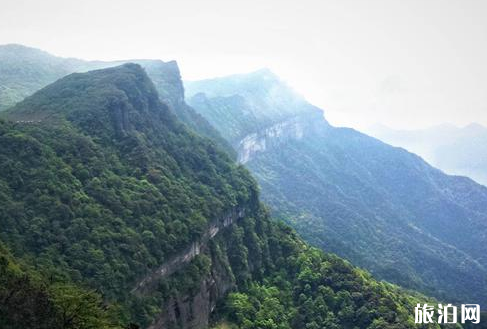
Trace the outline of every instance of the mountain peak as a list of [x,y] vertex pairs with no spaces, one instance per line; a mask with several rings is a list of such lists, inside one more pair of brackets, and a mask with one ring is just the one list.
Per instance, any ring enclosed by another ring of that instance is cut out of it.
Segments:
[[154,121],[159,120],[161,114],[168,116],[168,109],[159,100],[158,95],[153,84],[140,64],[127,63],[120,66],[81,73],[73,73],[47,86],[18,104],[6,112],[7,117],[17,122],[41,122],[49,124],[67,120],[91,134],[102,135],[124,135],[135,128],[144,129],[151,126]]
[[473,122],[463,127],[463,129],[467,130],[482,131],[486,131],[487,129],[486,127],[481,124]]
[[266,79],[272,79],[277,80],[279,81],[280,79],[271,69],[267,68],[264,67],[248,74],[248,75],[252,75],[258,77],[260,77]]
[[[216,103],[224,102],[228,104],[232,102],[232,106],[226,106],[228,111],[238,111],[245,122],[256,119],[271,125],[289,118],[304,115],[320,115],[320,120],[324,121],[321,110],[307,102],[302,96],[297,93],[268,68],[264,68],[256,71],[245,74],[238,74],[222,77],[185,83],[186,94],[191,97],[200,93],[204,93],[209,100],[214,99]],[[244,99],[244,105],[240,100],[237,105],[234,101],[239,100],[235,96],[240,96],[240,99]],[[196,97],[194,107],[198,107],[200,98]],[[192,104],[192,99],[190,98],[188,103]],[[220,104],[216,106],[224,105]]]
[[291,93],[295,92],[275,74],[269,68],[263,68],[258,70],[247,73],[241,73],[195,81],[185,81],[186,95],[190,97],[200,92],[204,89],[204,92],[210,97],[221,97],[232,96],[241,93],[250,93],[267,92],[272,89],[277,88],[282,89],[282,92]]
[[48,65],[49,60],[55,57],[42,50],[18,44],[6,44],[4,45],[0,45],[0,61],[9,65],[0,65],[0,82],[7,83],[9,75],[13,75],[21,69],[25,69],[26,66],[30,66],[34,62],[39,61],[44,65]]
[[14,52],[25,51],[32,52],[47,53],[37,48],[36,48],[23,45],[22,44],[10,43],[11,44],[6,44],[0,45],[0,51],[10,51]]
[[[13,43],[9,44],[0,45],[0,60],[7,63],[14,65],[20,61],[24,65],[28,65],[34,62],[40,61],[49,65],[47,62],[52,61],[54,57],[54,59],[62,59],[43,50],[33,47]],[[71,60],[76,60],[74,59],[68,59]]]

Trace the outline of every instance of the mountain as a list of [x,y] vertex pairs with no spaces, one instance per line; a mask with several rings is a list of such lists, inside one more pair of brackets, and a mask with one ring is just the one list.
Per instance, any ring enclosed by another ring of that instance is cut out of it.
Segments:
[[473,123],[461,128],[446,124],[418,130],[396,130],[380,125],[371,126],[367,131],[371,135],[392,145],[399,146],[418,154],[424,158],[430,163],[442,170],[450,174],[467,176],[484,185],[487,185],[487,151],[485,147],[487,143],[487,128],[479,124]]
[[158,60],[137,60],[105,62],[101,61],[87,61],[70,58],[65,58],[54,56],[44,51],[37,49],[15,44],[0,45],[0,111],[7,109],[43,87],[68,74],[76,72],[80,72],[117,66],[128,62],[140,64],[144,68],[156,87],[162,101],[166,103],[181,121],[200,134],[210,138],[229,153],[233,155],[233,150],[212,126],[201,116],[185,103],[184,90],[178,65],[175,61],[165,62]]
[[263,200],[271,206],[274,215],[285,219],[308,241],[324,250],[332,252],[370,270],[374,276],[451,301],[474,301],[485,304],[487,300],[487,188],[464,177],[450,176],[430,166],[419,157],[400,148],[393,147],[352,129],[332,127],[323,117],[323,112],[305,101],[275,76],[266,71],[259,71],[247,75],[233,76],[188,83],[186,87],[189,103],[224,135],[237,151],[239,160],[247,166],[256,177],[262,189]]
[[89,63],[75,59],[61,58],[53,56],[44,51],[15,44],[0,45],[0,110],[3,110],[13,105],[41,88],[74,71],[85,71],[102,63]]
[[[72,74],[48,86],[4,113],[9,120],[2,125],[2,195],[7,199],[3,203],[1,240],[9,246],[14,254],[35,259],[36,265],[48,268],[62,277],[67,276],[75,281],[81,280],[100,291],[110,300],[122,300],[126,305],[139,304],[129,293],[136,280],[201,236],[205,227],[211,220],[225,216],[227,212],[252,202],[255,195],[252,181],[246,172],[234,166],[226,154],[212,146],[212,142],[198,137],[184,126],[160,100],[154,85],[139,65],[129,64],[117,68],[94,71],[84,74]],[[133,320],[145,325],[154,314],[147,314],[147,303],[142,303],[143,307]]]
[[[245,163],[248,157],[247,152],[248,148],[246,144],[252,143],[256,132],[263,131],[269,127],[281,131],[285,134],[287,129],[293,129],[289,123],[303,116],[322,116],[321,110],[307,102],[293,91],[290,87],[280,81],[278,77],[266,68],[246,75],[234,75],[221,79],[213,79],[200,81],[186,82],[185,87],[188,95],[190,95],[189,102],[202,116],[208,119],[211,123],[232,146],[237,152],[240,163]],[[301,134],[298,130],[293,134]],[[267,111],[261,111],[264,107]],[[284,126],[280,126],[284,122]]]
[[[211,118],[211,124],[221,132],[222,136],[234,145],[250,134],[256,131],[297,116],[298,114],[317,113],[317,108],[310,104],[300,97],[289,87],[282,83],[278,83],[279,78],[266,68],[244,76],[240,75],[234,75],[221,79],[213,79],[201,81],[185,82],[186,93],[191,96],[191,103],[196,106],[199,113],[206,118]],[[260,111],[264,107],[267,111]],[[204,93],[199,92],[204,89]],[[235,90],[240,91],[235,94]]]
[[[405,292],[387,283],[375,281],[369,274],[332,255],[328,255],[303,243],[289,227],[270,220],[268,212],[260,202],[256,183],[245,168],[237,164],[213,142],[190,131],[161,100],[154,85],[139,64],[125,64],[117,67],[71,74],[45,87],[3,113],[0,129],[0,239],[6,248],[0,249],[0,322],[2,329],[26,328],[18,319],[24,316],[30,328],[179,328],[206,328],[211,321],[229,322],[244,328],[413,328],[414,304],[431,300],[423,296]],[[17,278],[22,278],[28,299],[17,298]]]

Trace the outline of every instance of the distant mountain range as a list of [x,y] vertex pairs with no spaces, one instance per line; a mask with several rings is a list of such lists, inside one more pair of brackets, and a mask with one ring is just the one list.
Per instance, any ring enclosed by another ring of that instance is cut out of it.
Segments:
[[446,124],[418,130],[395,130],[382,125],[375,125],[366,130],[370,134],[389,144],[402,147],[421,156],[428,162],[447,173],[458,175],[467,176],[482,184],[487,186],[487,128],[477,123],[473,123],[461,128],[456,126]]
[[332,127],[323,117],[323,112],[307,102],[267,69],[253,73],[185,83],[189,104],[219,130],[238,152],[239,160],[247,166],[257,178],[261,186],[263,198],[271,207],[275,215],[286,219],[307,240],[327,251],[331,251],[369,270],[377,277],[450,300],[471,300],[487,303],[487,188],[465,177],[449,176],[431,166],[416,155],[400,148],[394,147],[352,129]]

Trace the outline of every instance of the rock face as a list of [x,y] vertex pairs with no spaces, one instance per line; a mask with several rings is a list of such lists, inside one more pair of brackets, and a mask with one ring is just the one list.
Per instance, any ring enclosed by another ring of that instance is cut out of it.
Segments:
[[[188,102],[196,111],[209,121],[234,148],[239,150],[239,143],[248,137],[247,142],[253,143],[257,139],[262,143],[262,136],[272,132],[272,130],[285,131],[288,127],[293,130],[292,123],[299,116],[319,116],[324,121],[321,110],[307,102],[270,71],[264,69],[245,75],[236,75],[228,77],[185,83]],[[279,124],[284,124],[280,129]],[[252,137],[254,133],[258,135]]]
[[204,253],[208,255],[211,259],[212,267],[209,275],[201,281],[197,292],[193,295],[183,295],[171,296],[164,304],[161,309],[163,310],[156,319],[147,329],[165,329],[177,327],[183,329],[200,329],[208,327],[210,316],[217,304],[235,285],[235,281],[233,275],[223,263],[209,250],[208,245],[209,241],[215,237],[220,232],[245,216],[245,210],[235,208],[226,215],[211,222],[201,239],[192,243],[187,249],[172,258],[163,264],[155,271],[139,282],[131,292],[140,296],[151,291],[158,282],[181,269],[199,254]]
[[320,113],[314,113],[305,115],[293,117],[284,121],[271,125],[268,127],[253,133],[247,135],[237,143],[236,147],[238,156],[238,161],[243,164],[244,164],[251,160],[257,153],[262,152],[269,148],[279,147],[293,140],[301,140],[304,136],[306,134],[326,128],[328,126],[318,125],[315,124],[316,120],[322,119]]
[[178,109],[185,104],[184,97],[184,89],[179,68],[176,61],[171,61],[167,62],[152,60],[136,60],[135,62],[143,66],[147,73],[148,73],[156,88],[162,101],[172,108],[177,110]]
[[211,273],[205,279],[201,281],[198,291],[193,295],[179,295],[175,297],[170,297],[161,308],[163,311],[157,318],[147,329],[166,329],[170,328],[193,329],[202,329],[208,327],[210,317],[217,304],[235,285],[234,277],[227,271],[224,265],[220,263],[216,257],[212,257],[212,266]]

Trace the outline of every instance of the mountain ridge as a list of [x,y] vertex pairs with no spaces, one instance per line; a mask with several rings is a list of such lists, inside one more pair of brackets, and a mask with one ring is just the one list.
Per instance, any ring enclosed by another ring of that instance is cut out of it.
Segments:
[[143,59],[108,61],[87,61],[79,59],[54,56],[42,50],[16,44],[14,45],[0,45],[0,111],[8,108],[47,85],[71,73],[100,69],[121,65],[125,63],[137,63],[143,66],[153,81],[162,101],[166,103],[181,121],[197,132],[211,139],[230,154],[234,155],[233,150],[212,126],[185,103],[184,98],[184,90],[178,65],[176,61],[168,61]]
[[443,125],[417,130],[396,130],[385,127],[371,127],[367,130],[371,135],[397,146],[403,147],[419,154],[437,167],[450,174],[467,176],[484,185],[487,185],[487,174],[485,169],[485,164],[487,160],[487,155],[484,150],[483,146],[487,141],[487,128],[477,123],[471,123],[462,127],[458,127],[453,125]]
[[[278,134],[268,133],[266,142],[254,143],[253,157],[244,156],[246,165],[261,184],[263,200],[270,205],[275,216],[284,218],[306,239],[315,245],[332,252],[368,269],[378,277],[443,298],[459,299],[472,298],[482,303],[487,302],[487,291],[483,288],[487,283],[485,250],[478,246],[485,246],[487,189],[468,178],[449,176],[430,166],[419,157],[400,148],[394,148],[378,140],[348,128],[335,128],[319,116],[307,116],[298,109],[290,112],[303,118],[298,130],[304,134],[291,134],[291,138],[280,142]],[[274,112],[272,100],[261,100],[266,97],[266,83],[253,80],[254,87],[247,87],[245,79],[242,88],[230,77],[231,84],[225,85],[225,78],[218,78],[219,85],[233,86],[233,92],[225,89],[222,95],[215,93],[214,80],[209,81],[209,90],[215,97],[201,102],[201,94],[206,93],[204,80],[192,85],[194,96],[187,101],[219,130],[224,137],[235,136],[230,130],[236,125],[245,123],[245,116],[234,116],[233,113],[253,113],[260,111],[261,117]],[[228,140],[237,151],[242,140],[236,137]],[[232,98],[241,97],[240,107],[235,107]],[[234,120],[231,125],[225,125],[222,118]],[[268,124],[257,119],[254,127]],[[255,94],[247,91],[260,88],[264,89]],[[277,116],[275,124],[286,121]],[[248,137],[259,132],[248,131]],[[280,96],[285,100],[293,94]],[[250,104],[262,104],[259,109]],[[471,284],[470,288],[462,287]]]

